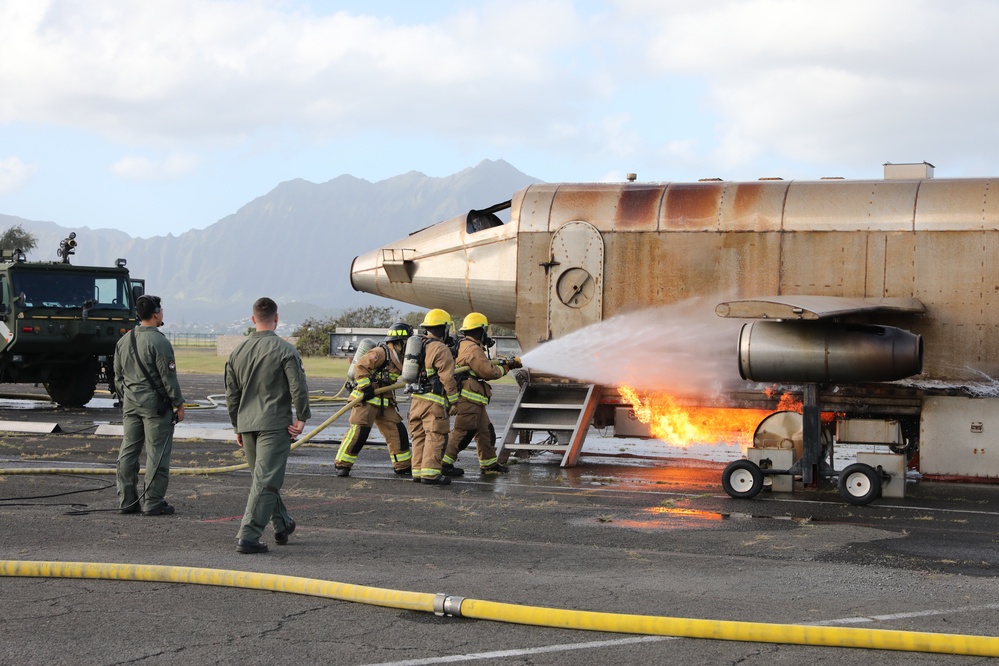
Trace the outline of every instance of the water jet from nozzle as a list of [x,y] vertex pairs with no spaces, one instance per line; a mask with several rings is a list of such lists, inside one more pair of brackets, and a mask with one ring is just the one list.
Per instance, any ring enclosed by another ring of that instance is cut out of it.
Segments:
[[680,395],[702,395],[716,393],[727,384],[738,383],[737,342],[741,321],[718,318],[713,309],[719,299],[695,298],[665,306],[624,313],[547,342],[525,354],[521,359],[525,367],[535,371],[608,386],[626,385],[643,391],[665,391]]

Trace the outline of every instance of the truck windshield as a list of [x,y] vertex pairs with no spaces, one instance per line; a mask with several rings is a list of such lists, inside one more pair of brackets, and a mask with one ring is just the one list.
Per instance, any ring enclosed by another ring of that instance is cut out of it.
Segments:
[[23,308],[81,308],[86,304],[96,308],[128,310],[126,279],[124,276],[104,276],[85,274],[19,272],[11,276],[12,297]]

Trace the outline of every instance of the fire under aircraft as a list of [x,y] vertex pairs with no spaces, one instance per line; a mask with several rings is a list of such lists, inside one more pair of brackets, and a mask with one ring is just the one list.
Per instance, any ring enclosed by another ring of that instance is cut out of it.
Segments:
[[[758,426],[748,460],[734,461],[723,473],[724,489],[734,497],[752,497],[768,485],[835,477],[846,500],[862,505],[880,496],[903,496],[907,470],[918,470],[924,478],[991,481],[999,474],[999,344],[999,178],[937,179],[927,164],[886,164],[884,180],[782,180],[649,183],[534,184],[513,194],[510,200],[435,224],[355,259],[350,272],[353,289],[428,308],[441,307],[458,316],[473,311],[484,313],[491,323],[512,326],[524,351],[635,308],[669,305],[694,296],[726,294],[715,306],[717,316],[745,321],[732,346],[737,349],[741,385],[730,387],[729,407],[773,406],[775,398],[766,388],[777,383],[798,385],[804,404],[799,414],[767,417]],[[606,425],[620,417],[621,397],[613,387],[589,387],[574,431],[566,436],[564,464],[572,464],[589,424]],[[528,376],[522,380],[521,402],[542,408],[535,430],[547,430],[563,385]],[[875,454],[840,471],[832,469],[831,442],[873,443]],[[530,445],[530,418],[514,414],[501,443],[506,449],[551,448],[552,441]]]

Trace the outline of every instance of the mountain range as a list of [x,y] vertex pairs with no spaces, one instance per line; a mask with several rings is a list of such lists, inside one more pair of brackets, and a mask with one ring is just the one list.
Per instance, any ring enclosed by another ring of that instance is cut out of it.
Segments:
[[28,261],[57,261],[56,250],[61,240],[74,231],[78,245],[71,263],[83,265],[112,265],[118,257],[126,258],[132,276],[146,279],[146,291],[161,296],[172,321],[181,328],[211,330],[248,317],[250,305],[258,296],[269,295],[281,305],[285,322],[335,315],[347,308],[369,305],[397,307],[405,313],[410,306],[353,291],[348,274],[353,258],[431,224],[508,199],[518,190],[538,181],[501,160],[485,160],[476,166],[446,177],[430,177],[414,171],[373,183],[347,174],[319,184],[300,179],[284,182],[205,229],[149,238],[134,238],[119,230],[65,226],[49,221],[32,221],[0,213],[0,230],[19,224],[37,237],[38,245],[28,256]]

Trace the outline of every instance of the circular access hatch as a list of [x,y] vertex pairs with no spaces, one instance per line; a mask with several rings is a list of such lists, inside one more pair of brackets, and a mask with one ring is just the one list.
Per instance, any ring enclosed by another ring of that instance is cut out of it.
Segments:
[[588,304],[594,297],[596,290],[596,284],[590,273],[583,268],[575,267],[567,270],[558,278],[556,288],[560,301],[568,307],[581,308]]

